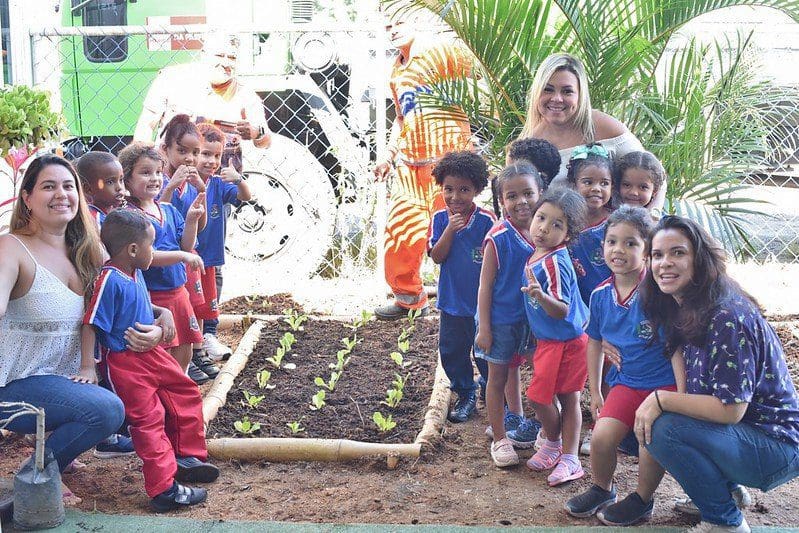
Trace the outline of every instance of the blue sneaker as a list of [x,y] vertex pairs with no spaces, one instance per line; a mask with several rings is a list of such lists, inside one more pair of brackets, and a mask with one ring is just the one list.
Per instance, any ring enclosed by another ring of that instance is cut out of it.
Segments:
[[538,433],[541,428],[541,423],[534,418],[525,418],[515,430],[511,430],[507,432],[507,437],[516,448],[527,449],[534,446]]
[[120,434],[115,434],[97,444],[94,450],[93,455],[98,458],[105,459],[134,455],[135,452],[131,438]]
[[[507,406],[505,406],[504,411],[504,418],[503,420],[506,433],[510,431],[518,428],[521,423],[525,420],[523,416],[513,413],[508,410]],[[486,436],[487,436],[493,440],[494,436],[492,426],[488,425],[485,431]]]

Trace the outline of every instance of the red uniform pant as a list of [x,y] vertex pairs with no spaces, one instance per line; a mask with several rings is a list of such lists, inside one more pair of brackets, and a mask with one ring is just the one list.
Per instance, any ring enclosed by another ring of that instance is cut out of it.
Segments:
[[172,486],[177,469],[176,456],[193,456],[205,462],[207,455],[202,410],[202,399],[197,385],[183,372],[174,358],[159,346],[147,352],[140,353],[131,351],[111,352],[105,357],[109,380],[115,392],[123,402],[135,451],[142,460],[145,489],[149,497],[153,497],[167,490]]
[[431,173],[433,165],[417,166],[398,165],[397,170],[398,176],[392,187],[390,211],[387,218],[385,238],[385,277],[395,296],[397,305],[411,309],[420,308],[427,304],[427,297],[424,291],[420,271],[421,265],[426,252],[427,238],[431,214],[445,206],[442,195],[436,191],[436,186]]

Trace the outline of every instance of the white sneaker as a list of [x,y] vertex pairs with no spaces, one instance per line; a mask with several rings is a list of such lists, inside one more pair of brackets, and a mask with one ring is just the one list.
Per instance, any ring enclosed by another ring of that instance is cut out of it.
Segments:
[[218,361],[228,359],[232,354],[232,350],[227,346],[221,343],[216,336],[210,333],[203,334],[203,340],[202,347],[210,358],[214,361]]
[[687,530],[686,533],[751,533],[751,529],[748,525],[744,517],[741,524],[737,526],[728,526],[716,524],[704,521],[701,522],[692,528]]
[[538,431],[534,445],[534,449],[537,451],[541,449],[546,443],[546,438],[543,432],[543,428]]
[[513,447],[513,445],[507,437],[500,440],[501,441],[492,442],[490,449],[490,453],[493,461],[496,466],[501,468],[518,464],[519,462],[519,458]]
[[592,433],[592,429],[588,429],[581,443],[579,451],[580,455],[590,455]]
[[[732,492],[731,494],[738,508],[742,510],[752,505],[753,501],[751,495],[745,487],[739,484]],[[698,508],[688,496],[682,498],[678,498],[675,502],[674,507],[675,510],[682,513],[695,516],[700,516],[700,512]]]

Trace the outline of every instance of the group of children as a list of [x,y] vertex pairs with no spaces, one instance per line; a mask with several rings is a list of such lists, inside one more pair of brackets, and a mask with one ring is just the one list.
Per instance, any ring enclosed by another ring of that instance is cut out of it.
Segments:
[[[113,390],[123,401],[133,449],[142,460],[145,488],[154,509],[160,512],[205,501],[206,489],[182,486],[177,482],[212,482],[220,473],[207,459],[200,393],[197,384],[220,372],[203,346],[202,321],[217,319],[217,268],[224,263],[225,206],[251,199],[247,184],[233,168],[219,168],[225,141],[224,133],[212,124],[194,124],[187,115],[177,115],[165,126],[160,147],[136,142],[120,150],[118,159],[109,153],[91,152],[79,158],[76,166],[108,258],[93,286],[83,322],[82,339],[83,367],[90,368],[92,359],[98,362],[101,383]],[[163,334],[160,343],[153,348],[131,345],[126,333],[132,328],[159,333],[154,326],[159,326]],[[95,454],[107,457],[121,454],[125,437],[116,436],[113,443],[99,444]]]
[[[498,468],[518,464],[517,448],[536,448],[526,465],[534,471],[551,470],[547,481],[552,487],[584,476],[578,455],[582,422],[580,396],[588,379],[595,430],[590,446],[592,467],[599,490],[566,505],[574,516],[591,516],[616,500],[612,482],[617,446],[630,437],[636,408],[653,389],[675,389],[681,374],[680,359],[666,360],[662,343],[652,342],[653,331],[639,304],[638,287],[646,272],[645,243],[655,222],[648,209],[659,188],[664,186],[665,173],[659,161],[649,152],[632,152],[614,160],[599,142],[575,148],[568,166],[568,188],[547,188],[561,162],[556,147],[542,139],[523,139],[510,144],[507,165],[493,181],[495,205],[502,208],[500,221],[473,200],[486,187],[487,169],[481,157],[469,151],[445,154],[433,172],[447,206],[432,216],[427,250],[434,262],[441,265],[437,305],[441,312],[439,347],[442,363],[458,397],[448,416],[453,423],[467,420],[476,409],[478,384],[474,383],[471,359],[472,343],[489,421],[490,455]],[[525,391],[536,416],[523,416],[519,366],[531,358],[534,375]],[[612,363],[602,355],[617,355]]]

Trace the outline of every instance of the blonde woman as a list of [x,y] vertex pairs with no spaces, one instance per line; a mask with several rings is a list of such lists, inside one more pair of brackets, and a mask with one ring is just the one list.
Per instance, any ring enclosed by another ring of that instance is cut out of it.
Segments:
[[[529,94],[527,116],[520,138],[539,138],[551,142],[558,150],[561,157],[561,168],[549,186],[566,186],[566,165],[577,146],[599,141],[614,158],[633,151],[643,151],[643,146],[622,122],[603,112],[592,109],[586,73],[582,61],[566,53],[557,53],[549,56],[541,63],[535,75]],[[664,204],[666,187],[662,187],[652,202],[653,214],[656,209],[658,215]]]

